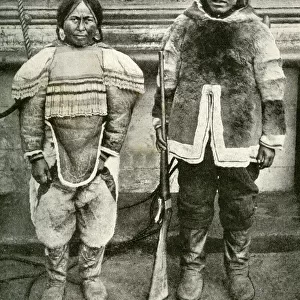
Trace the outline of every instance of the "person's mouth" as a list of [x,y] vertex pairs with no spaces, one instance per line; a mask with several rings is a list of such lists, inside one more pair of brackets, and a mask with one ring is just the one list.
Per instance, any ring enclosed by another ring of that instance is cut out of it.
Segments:
[[84,39],[88,36],[84,35],[74,35],[76,38],[80,39]]
[[213,5],[218,6],[222,6],[227,5],[227,1],[221,0],[214,0],[216,1],[212,1]]

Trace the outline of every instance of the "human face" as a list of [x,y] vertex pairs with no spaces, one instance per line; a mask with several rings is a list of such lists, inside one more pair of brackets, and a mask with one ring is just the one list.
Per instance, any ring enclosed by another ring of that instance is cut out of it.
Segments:
[[78,5],[70,14],[66,19],[63,26],[64,31],[65,35],[65,42],[71,45],[78,47],[84,47],[93,44],[95,36],[97,32],[97,23],[92,13],[83,1],[78,4]]
[[237,3],[237,0],[206,0],[209,7],[213,14],[224,14],[231,10]]

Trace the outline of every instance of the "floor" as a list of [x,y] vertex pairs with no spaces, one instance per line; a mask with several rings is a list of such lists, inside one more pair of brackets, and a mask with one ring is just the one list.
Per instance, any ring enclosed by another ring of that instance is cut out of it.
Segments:
[[[251,270],[252,278],[256,287],[256,299],[263,300],[300,300],[300,222],[298,201],[294,194],[290,193],[260,194],[256,220],[254,227],[251,260]],[[105,257],[102,274],[109,293],[109,300],[138,300],[147,299],[151,280],[152,267],[157,240],[157,235],[153,235],[134,244],[123,244],[127,240],[133,237],[139,230],[147,225],[149,204],[146,202],[141,205],[126,209],[120,209],[119,214],[118,225],[114,239],[108,248]],[[0,300],[22,300],[26,299],[35,300],[39,299],[45,284],[45,274],[43,248],[35,238],[30,224],[26,224],[29,217],[14,209],[17,202],[12,202],[6,208],[5,217],[20,214],[19,217],[10,219],[2,228],[0,236]],[[210,231],[210,237],[207,244],[208,255],[205,273],[205,285],[202,300],[229,300],[223,281],[224,275],[222,260],[222,232],[217,215]],[[179,278],[178,255],[178,226],[175,209],[168,240],[168,268],[169,300],[175,300],[175,291]],[[73,242],[65,300],[79,300],[83,299],[80,289],[76,252],[76,236]],[[142,195],[122,195],[120,202],[120,208],[125,202],[128,206],[126,199],[130,196],[132,203],[136,203]],[[1,211],[0,216],[3,220],[5,211]],[[24,243],[26,237],[28,242]]]

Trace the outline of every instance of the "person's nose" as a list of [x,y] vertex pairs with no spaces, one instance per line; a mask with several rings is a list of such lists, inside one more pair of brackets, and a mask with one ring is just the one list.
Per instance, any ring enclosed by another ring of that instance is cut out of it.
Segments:
[[81,18],[78,26],[78,30],[83,31],[85,30],[85,26],[83,18]]

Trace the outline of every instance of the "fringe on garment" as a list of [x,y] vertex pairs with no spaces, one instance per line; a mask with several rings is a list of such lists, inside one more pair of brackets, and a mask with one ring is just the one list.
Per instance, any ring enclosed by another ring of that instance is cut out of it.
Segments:
[[60,82],[52,82],[48,85],[47,92],[45,110],[45,118],[48,119],[52,117],[68,117],[85,116],[100,115],[104,116],[107,115],[107,108],[106,89],[102,80],[97,80],[85,79],[83,80],[73,80],[68,82],[64,81]]
[[18,77],[18,75],[15,76],[14,81],[12,87],[12,98],[16,100],[21,100],[30,97],[32,97],[37,94],[42,82],[48,81],[48,74],[46,70],[45,70],[37,77],[29,80],[25,80],[21,78],[23,77]]
[[105,85],[111,86],[115,86],[121,89],[127,89],[142,94],[145,92],[144,87],[144,79],[141,77],[136,76],[132,76],[125,74],[114,72],[109,70],[105,70],[104,73],[104,81]]
[[104,84],[111,86],[115,86],[121,89],[126,89],[142,94],[145,92],[144,87],[144,78],[142,70],[139,67],[130,57],[120,52],[113,49],[106,49],[102,48],[102,56],[101,60],[103,64],[104,78]]
[[51,80],[49,81],[48,65],[53,57],[55,50],[49,48],[43,50],[37,55],[26,63],[24,65],[16,75],[12,87],[12,97],[16,100],[20,100],[33,97],[38,93],[41,88],[47,88],[46,113],[46,118],[53,116],[66,116],[93,115],[98,114],[103,115],[107,115],[107,108],[105,92],[106,92],[106,86],[113,86],[142,94],[145,92],[143,74],[139,67],[126,55],[111,49],[103,49],[103,54],[101,51],[101,61],[103,58],[103,72],[100,77],[94,76],[77,79]]

